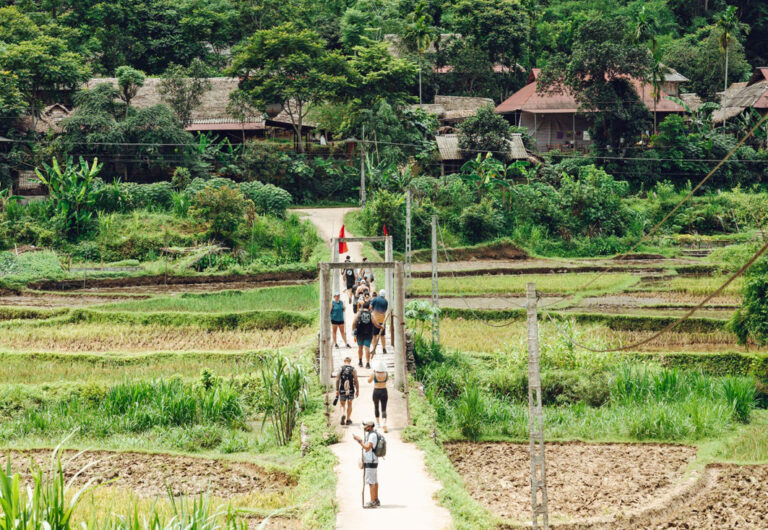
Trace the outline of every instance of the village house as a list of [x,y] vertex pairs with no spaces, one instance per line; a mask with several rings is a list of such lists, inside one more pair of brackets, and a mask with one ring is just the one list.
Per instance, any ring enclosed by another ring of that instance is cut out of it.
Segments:
[[761,67],[756,69],[748,81],[733,83],[721,97],[720,102],[724,107],[713,112],[712,119],[714,123],[722,123],[724,119],[731,119],[750,109],[754,109],[763,117],[768,111],[768,67]]
[[[528,84],[497,106],[495,111],[502,115],[513,125],[526,127],[535,141],[539,151],[543,152],[559,149],[587,149],[591,143],[588,131],[589,125],[589,115],[580,111],[579,105],[572,94],[567,89],[559,93],[539,93],[537,85],[540,69],[533,68],[529,76]],[[671,113],[681,113],[685,111],[683,107],[668,99],[668,95],[680,96],[679,85],[689,80],[677,72],[669,69],[659,99],[655,106],[658,122]],[[635,90],[650,111],[654,111],[653,89],[650,84],[636,79],[632,79]]]
[[[467,159],[472,157],[478,153],[465,153],[460,149],[457,134],[438,134],[435,138],[438,151],[438,157],[440,161],[441,177],[447,174],[459,172],[462,166]],[[526,160],[534,163],[538,161],[525,149],[521,134],[517,133],[512,135],[512,139],[508,141],[509,149],[508,159],[513,160]]]

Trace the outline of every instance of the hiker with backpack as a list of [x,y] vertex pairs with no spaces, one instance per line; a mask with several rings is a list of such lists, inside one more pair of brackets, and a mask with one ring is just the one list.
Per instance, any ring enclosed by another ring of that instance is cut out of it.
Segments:
[[[350,267],[341,270],[341,274],[345,281],[346,289],[348,292],[348,302],[352,304],[355,285],[356,276],[354,268]],[[345,263],[351,262],[351,258],[348,254],[345,259]]]
[[352,436],[359,443],[362,449],[362,465],[364,470],[363,479],[365,484],[369,485],[370,495],[370,501],[364,504],[364,508],[375,508],[381,505],[378,494],[378,479],[377,474],[378,462],[378,458],[386,455],[386,439],[374,429],[374,421],[370,420],[366,420],[363,424],[365,438],[363,439],[356,435]]
[[[376,428],[382,428],[384,433],[388,432],[387,427],[387,413],[388,391],[387,389],[388,373],[385,362],[380,360],[373,364],[373,371],[368,379],[368,383],[373,383],[374,387],[372,396],[374,405]],[[381,408],[381,417],[383,417],[383,427],[381,427],[380,420],[380,406]]]
[[344,364],[341,368],[337,377],[336,384],[336,394],[337,398],[340,402],[342,413],[340,425],[351,425],[352,401],[359,396],[359,391],[360,387],[358,377],[356,370],[351,364],[351,359],[348,355],[344,360]]
[[370,370],[370,348],[373,335],[374,324],[368,301],[364,301],[353,322],[353,328],[358,346],[358,358],[359,356],[358,366],[362,367],[363,353],[365,352],[366,363],[365,367]]

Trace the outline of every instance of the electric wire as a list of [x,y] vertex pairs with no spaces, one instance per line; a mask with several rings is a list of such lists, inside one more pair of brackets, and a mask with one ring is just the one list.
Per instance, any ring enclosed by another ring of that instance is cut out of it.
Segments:
[[677,327],[705,305],[713,298],[717,296],[729,285],[748,270],[768,249],[768,241],[743,265],[743,266],[718,288],[707,296],[698,304],[675,321],[669,324],[659,331],[647,338],[630,345],[604,349],[596,349],[585,345],[575,340],[562,330],[550,313],[543,308],[545,314],[554,325],[560,335],[574,345],[585,350],[596,353],[605,353],[621,351],[633,350],[652,341]]
[[[649,239],[654,234],[714,175],[714,174],[747,140],[764,123],[768,120],[768,114],[765,114],[755,125],[725,156],[717,165],[670,210],[651,230],[647,232],[633,245],[626,251],[615,258],[618,261],[625,259],[628,255],[634,252],[638,247]],[[608,272],[608,269],[600,272],[586,283],[581,289],[585,290]],[[573,297],[573,294],[562,297],[546,305],[541,309],[546,309],[560,303]]]

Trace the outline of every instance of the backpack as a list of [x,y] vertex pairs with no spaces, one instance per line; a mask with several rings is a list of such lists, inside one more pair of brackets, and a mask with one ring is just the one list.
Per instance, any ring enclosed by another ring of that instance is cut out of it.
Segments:
[[348,395],[354,394],[355,389],[354,384],[354,368],[350,365],[345,365],[341,368],[340,377],[340,383],[339,388],[341,393]]
[[367,325],[371,323],[371,315],[369,311],[367,310],[361,310],[361,311],[358,317],[358,323],[360,324]]
[[377,443],[374,449],[374,454],[378,457],[385,457],[387,452],[386,439],[382,434],[377,431],[373,431],[377,433]]

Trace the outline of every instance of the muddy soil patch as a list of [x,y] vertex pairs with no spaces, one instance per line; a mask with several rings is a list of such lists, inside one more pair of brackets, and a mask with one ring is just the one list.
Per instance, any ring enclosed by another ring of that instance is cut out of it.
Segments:
[[[169,487],[175,496],[194,496],[208,492],[222,499],[254,492],[277,492],[295,486],[295,479],[283,473],[267,470],[253,463],[214,460],[172,455],[123,452],[89,451],[74,458],[64,468],[65,480],[69,480],[80,470],[93,461],[97,462],[79,476],[76,482],[83,484],[95,476],[98,483],[108,482],[113,486],[132,490],[138,497],[152,498],[165,495]],[[30,458],[46,472],[50,466],[51,450],[35,450],[15,451],[4,450],[0,454],[5,462],[10,453],[12,470],[22,473],[25,478],[29,478]],[[66,450],[62,456],[63,464],[78,453]]]
[[[548,443],[546,447],[548,499],[550,521],[584,519],[599,516],[608,516],[638,509],[671,492],[682,477],[684,469],[696,456],[696,448],[673,445],[624,444]],[[446,452],[463,479],[470,495],[498,516],[506,519],[525,520],[530,517],[530,458],[528,445],[508,443],[453,443],[444,445]]]
[[[26,307],[45,308],[79,307],[117,302],[126,300],[126,296],[112,295],[113,296],[91,295],[80,296],[67,293],[22,292],[17,294],[8,294],[4,295],[0,294],[0,306]],[[143,298],[147,298],[150,296],[135,296],[130,298],[131,300]]]
[[[527,253],[523,250],[507,241],[501,241],[492,243],[479,245],[471,247],[459,247],[446,249],[450,261],[479,260],[523,260],[528,258]],[[421,249],[413,252],[412,257],[414,262],[425,262],[431,260],[431,249]],[[445,256],[445,252],[439,252],[438,261],[444,261]]]
[[708,486],[689,502],[681,506],[674,517],[664,524],[647,527],[655,529],[686,530],[692,529],[703,530],[731,530],[764,529],[768,528],[768,466],[740,466],[719,464],[707,467],[707,472],[712,474]]
[[175,276],[155,275],[115,278],[102,278],[86,279],[85,286],[82,279],[75,280],[47,281],[35,282],[28,285],[29,289],[48,291],[65,291],[80,290],[91,291],[98,290],[106,292],[111,289],[119,289],[135,287],[159,286],[163,288],[170,286],[188,286],[219,284],[227,285],[226,289],[233,289],[233,284],[246,284],[258,286],[280,284],[277,282],[294,282],[302,280],[312,280],[316,278],[318,272],[314,269],[294,271],[269,272],[247,275],[215,275]]

